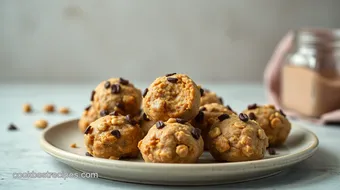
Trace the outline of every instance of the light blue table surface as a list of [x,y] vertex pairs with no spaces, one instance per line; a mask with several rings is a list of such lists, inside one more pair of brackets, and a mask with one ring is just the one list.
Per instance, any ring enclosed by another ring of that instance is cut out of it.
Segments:
[[[102,190],[111,189],[190,189],[273,189],[340,189],[340,126],[321,126],[301,121],[293,121],[313,131],[318,137],[320,141],[319,148],[313,157],[277,175],[263,179],[247,182],[234,184],[215,186],[193,187],[178,187],[154,186],[119,182],[102,179],[16,179],[12,176],[14,172],[25,172],[29,171],[42,172],[77,172],[68,166],[57,161],[45,152],[40,149],[39,140],[41,132],[33,126],[34,121],[41,118],[47,119],[51,125],[65,120],[79,117],[83,109],[89,102],[90,91],[96,86],[96,82],[90,84],[0,84],[0,119],[1,123],[0,142],[0,189],[40,189],[44,190],[77,189],[98,189]],[[225,103],[231,105],[235,110],[240,111],[251,103],[266,103],[262,84],[228,84],[212,85],[206,84],[205,87],[209,88],[224,97]],[[41,111],[43,106],[48,103],[52,103],[58,106],[69,106],[73,111],[68,115],[62,115],[58,113],[52,114],[46,114]],[[27,102],[31,103],[34,109],[33,113],[27,115],[23,114],[21,110],[22,104]],[[20,128],[18,131],[8,131],[7,127],[12,122]],[[145,88],[147,84],[139,84],[138,87]]]

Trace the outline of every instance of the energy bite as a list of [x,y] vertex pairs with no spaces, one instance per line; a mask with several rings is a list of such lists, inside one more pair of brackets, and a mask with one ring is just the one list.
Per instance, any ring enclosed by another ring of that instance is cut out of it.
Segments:
[[138,147],[137,146],[142,137],[142,132],[138,124],[130,115],[124,116],[114,112],[109,115],[102,117],[91,123],[88,127],[84,132],[85,143],[87,150],[92,156],[97,157],[117,160],[117,159],[129,157],[137,157],[139,153]]
[[166,121],[170,118],[179,118],[187,120],[194,118],[197,114],[199,110],[200,100],[200,90],[192,79],[190,79],[187,75],[181,74],[177,74],[173,73],[158,78],[144,91],[143,96],[143,107],[144,111],[151,120],[158,121]]
[[[204,142],[208,141],[207,140],[207,136],[210,129],[213,124],[219,121],[219,116],[223,117],[222,114],[228,114],[226,115],[236,114],[229,106],[227,107],[217,103],[210,103],[200,107],[200,110],[198,114],[195,118],[191,120],[191,124],[195,127],[201,129]],[[205,147],[204,145],[205,150],[208,150],[209,148],[205,142]]]
[[143,158],[145,162],[164,163],[195,163],[203,152],[203,148],[204,144],[199,129],[192,126],[187,122],[182,119],[176,119],[172,118],[165,122],[159,121],[152,127],[144,138],[137,144],[140,150]]
[[249,119],[246,114],[241,113],[239,116],[235,115],[227,115],[221,116],[220,121],[214,124],[209,131],[207,143],[209,144],[209,149],[212,156],[218,161],[230,161],[228,162],[246,161],[262,159],[266,151],[266,147],[268,147],[268,139],[263,129],[254,121]]
[[123,115],[129,115],[135,116],[139,114],[142,98],[141,91],[128,81],[122,78],[112,78],[107,80],[100,83],[91,94],[91,99],[93,106],[99,117],[105,116],[111,112],[115,111]]
[[286,140],[290,132],[291,128],[291,124],[284,114],[281,110],[276,110],[274,106],[272,105],[267,105],[261,106],[254,104],[250,105],[249,105],[247,110],[243,111],[243,113],[245,113],[249,115],[251,119],[257,121],[260,126],[265,132],[268,137],[270,147],[271,146],[278,146],[283,144]]
[[200,106],[204,106],[204,105],[212,103],[223,104],[223,102],[222,98],[218,97],[215,92],[212,92],[206,89],[205,89],[202,94],[201,98],[200,99]]
[[83,132],[84,132],[87,127],[98,118],[98,114],[97,113],[91,105],[87,107],[86,107],[82,114],[82,115],[79,121],[78,122],[78,127],[82,133]]

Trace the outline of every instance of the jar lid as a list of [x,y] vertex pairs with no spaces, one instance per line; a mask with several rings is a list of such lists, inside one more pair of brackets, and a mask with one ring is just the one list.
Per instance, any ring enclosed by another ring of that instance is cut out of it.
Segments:
[[317,35],[313,31],[305,29],[300,29],[302,30],[297,30],[295,36],[296,43],[301,44],[314,44],[318,42],[318,40],[319,40]]
[[340,48],[340,29],[300,29],[295,31],[295,43],[300,46],[300,45],[305,46],[315,46],[322,49],[327,50],[325,51],[335,48]]

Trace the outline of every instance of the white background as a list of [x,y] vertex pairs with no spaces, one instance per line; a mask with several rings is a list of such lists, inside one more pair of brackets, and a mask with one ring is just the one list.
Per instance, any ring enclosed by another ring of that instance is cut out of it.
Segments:
[[288,30],[306,26],[313,27],[340,27],[340,1],[332,0],[185,0],[68,0],[0,0],[1,17],[0,22],[0,81],[61,81],[97,81],[112,77],[122,76],[133,81],[151,81],[156,77],[171,72],[179,72],[186,73],[196,80],[209,82],[248,81],[260,81],[265,66],[277,42]]

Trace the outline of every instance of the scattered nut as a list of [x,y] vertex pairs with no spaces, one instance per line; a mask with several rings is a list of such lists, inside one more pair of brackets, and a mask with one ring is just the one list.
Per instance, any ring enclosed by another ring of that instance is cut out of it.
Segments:
[[59,109],[59,113],[64,114],[68,114],[69,112],[69,108],[65,107],[62,107]]
[[272,128],[274,128],[278,127],[282,125],[282,121],[278,118],[274,118],[273,121],[272,119],[270,123]]
[[216,145],[216,150],[221,153],[228,151],[231,147],[230,147],[228,139],[227,139],[223,136],[219,136],[214,142]]
[[258,129],[258,137],[262,140],[266,138],[266,135],[263,129]]
[[28,113],[32,111],[31,106],[31,105],[27,103],[22,105],[24,106],[22,108],[24,113]]
[[38,128],[44,129],[45,128],[48,126],[48,122],[46,120],[42,119],[35,121],[34,125]]
[[69,146],[72,148],[77,148],[77,147],[76,143],[73,143]]
[[176,148],[176,154],[180,156],[178,157],[185,157],[187,156],[189,152],[189,148],[185,145],[178,145]]
[[271,104],[266,104],[268,105],[264,105],[264,107],[275,109],[275,106]]
[[254,154],[254,150],[251,146],[247,145],[246,146],[242,148],[242,153],[249,157]]
[[213,128],[209,133],[209,135],[211,138],[215,138],[221,134],[221,131],[219,127],[217,127]]
[[53,112],[54,112],[55,108],[54,109],[54,105],[50,104],[46,104],[48,105],[45,105],[43,109],[45,112],[50,112],[48,113]]

